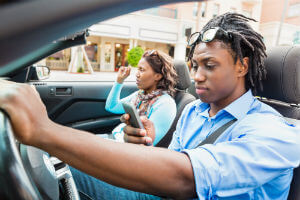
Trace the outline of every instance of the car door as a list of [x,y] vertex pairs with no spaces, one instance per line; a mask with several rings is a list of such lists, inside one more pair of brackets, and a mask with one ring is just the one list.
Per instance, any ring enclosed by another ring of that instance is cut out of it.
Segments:
[[[47,51],[42,55],[31,62],[32,66],[15,74],[12,78],[13,81],[22,82],[27,82],[30,84],[35,86],[42,100],[45,105],[50,119],[57,123],[78,129],[88,131],[97,134],[110,133],[114,127],[120,123],[120,116],[109,112],[105,110],[105,106],[106,100],[116,78],[117,72],[105,72],[83,73],[69,73],[66,69],[61,71],[53,70],[50,71],[50,66],[47,66],[46,58],[50,58],[53,53],[57,53],[72,47],[79,47],[78,45],[86,44],[86,37],[87,31],[85,30],[74,34],[50,44]],[[120,97],[121,98],[125,97],[138,89],[135,83],[134,71],[125,82]],[[44,71],[45,67],[50,72],[48,77],[43,76],[41,77],[39,72]]]
[[[105,110],[105,104],[109,93],[114,83],[114,79],[110,81],[70,81],[66,82],[62,81],[32,81],[31,84],[35,86],[45,105],[50,119],[57,123],[78,129],[85,130],[97,134],[110,133],[113,128],[120,123],[120,116],[109,112]],[[120,98],[127,96],[138,89],[134,81],[130,81],[124,83]]]

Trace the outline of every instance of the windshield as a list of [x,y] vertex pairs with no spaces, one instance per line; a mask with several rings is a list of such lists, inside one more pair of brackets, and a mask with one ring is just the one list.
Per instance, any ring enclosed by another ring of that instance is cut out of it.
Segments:
[[[192,33],[200,31],[205,24],[211,19],[216,16],[228,12],[234,12],[242,14],[257,21],[258,22],[251,22],[252,27],[262,35],[267,49],[280,45],[300,45],[300,0],[232,0],[230,1],[213,0],[202,2],[192,2],[171,4],[152,8],[131,13],[108,20],[97,23],[89,27],[89,34],[86,45],[78,46],[60,51],[39,62],[38,64],[48,66],[51,70],[51,77],[46,81],[107,81],[115,79],[116,73],[121,66],[132,66],[133,72],[136,71],[136,65],[139,58],[132,59],[138,52],[137,48],[140,48],[142,52],[152,49],[156,49],[164,52],[168,54],[176,60],[186,60],[190,48],[187,44],[187,40]],[[135,81],[135,72],[131,74],[127,81]]]

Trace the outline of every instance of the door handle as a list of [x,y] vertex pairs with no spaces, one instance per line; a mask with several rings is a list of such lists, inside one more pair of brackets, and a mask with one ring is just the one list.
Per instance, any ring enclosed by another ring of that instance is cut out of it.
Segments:
[[61,96],[71,96],[73,93],[73,88],[71,87],[50,87],[50,95]]

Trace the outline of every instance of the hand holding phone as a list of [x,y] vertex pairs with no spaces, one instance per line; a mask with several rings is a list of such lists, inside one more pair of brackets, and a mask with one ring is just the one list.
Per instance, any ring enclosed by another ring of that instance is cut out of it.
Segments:
[[130,117],[129,121],[131,125],[132,126],[136,128],[144,129],[143,125],[138,114],[136,109],[133,105],[128,102],[123,102],[122,104],[125,111],[127,113],[131,116]]

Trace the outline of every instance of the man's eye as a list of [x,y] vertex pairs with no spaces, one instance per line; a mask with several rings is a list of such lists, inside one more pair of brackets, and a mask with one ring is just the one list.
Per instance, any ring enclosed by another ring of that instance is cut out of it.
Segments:
[[212,64],[208,65],[205,65],[205,68],[211,70],[215,68],[215,65],[210,65]]
[[193,71],[197,71],[198,67],[197,65],[192,65],[192,69]]

